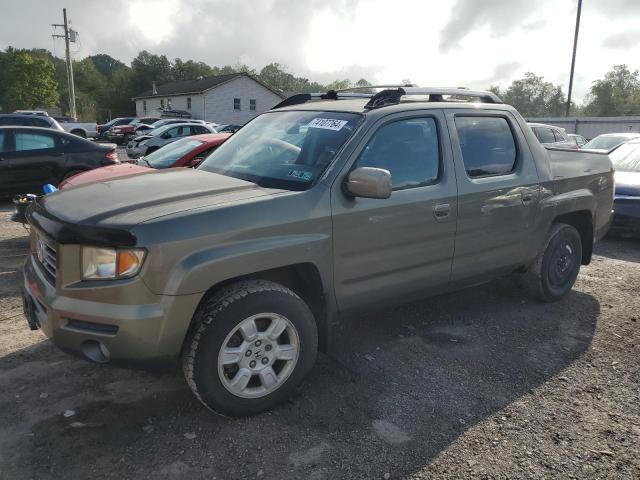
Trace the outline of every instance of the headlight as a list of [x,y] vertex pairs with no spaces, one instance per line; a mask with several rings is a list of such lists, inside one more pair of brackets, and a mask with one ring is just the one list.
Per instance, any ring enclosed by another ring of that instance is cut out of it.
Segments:
[[136,275],[139,271],[144,261],[145,253],[144,249],[119,249],[82,246],[82,280],[89,280],[112,279],[128,278]]

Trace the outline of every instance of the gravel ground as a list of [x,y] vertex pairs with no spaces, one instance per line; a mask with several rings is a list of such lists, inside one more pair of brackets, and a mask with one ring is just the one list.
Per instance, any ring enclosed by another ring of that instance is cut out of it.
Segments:
[[582,270],[574,291],[558,304],[542,304],[530,299],[517,278],[507,278],[485,285],[354,320],[338,336],[333,357],[321,356],[301,394],[269,413],[246,419],[228,419],[211,414],[194,399],[178,372],[151,373],[93,364],[61,353],[38,332],[29,332],[20,307],[21,266],[28,245],[24,228],[9,221],[10,210],[6,201],[0,205],[0,479],[150,478],[228,479],[447,478],[640,478],[640,332],[640,242],[609,239],[598,245],[592,264]]

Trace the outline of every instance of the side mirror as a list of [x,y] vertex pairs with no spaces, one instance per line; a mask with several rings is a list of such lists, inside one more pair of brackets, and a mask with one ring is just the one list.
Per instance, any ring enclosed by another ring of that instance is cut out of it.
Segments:
[[390,197],[392,192],[392,178],[390,172],[384,169],[368,167],[360,167],[350,172],[344,186],[347,193],[352,196],[357,197],[380,199],[385,199]]
[[204,159],[204,157],[193,157],[189,162],[187,166],[190,168],[196,168]]

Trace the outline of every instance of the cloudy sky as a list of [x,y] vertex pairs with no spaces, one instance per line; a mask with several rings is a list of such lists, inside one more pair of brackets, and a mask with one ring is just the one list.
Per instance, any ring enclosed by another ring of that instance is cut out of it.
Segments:
[[[341,78],[357,79],[363,76],[373,83],[391,83],[408,79],[421,85],[485,88],[492,84],[506,85],[529,70],[567,89],[577,0],[103,0],[4,0],[0,22],[0,49],[9,46],[47,48],[62,57],[64,45],[61,40],[53,41],[51,23],[61,23],[61,7],[66,6],[74,29],[80,33],[80,40],[74,47],[74,59],[97,53],[106,53],[128,64],[142,48],[172,58],[192,59],[214,65],[242,63],[259,68],[270,62],[280,62],[293,73],[323,82]],[[574,91],[578,101],[586,93],[592,80],[599,78],[615,64],[625,63],[633,69],[640,69],[640,0],[584,0]]]

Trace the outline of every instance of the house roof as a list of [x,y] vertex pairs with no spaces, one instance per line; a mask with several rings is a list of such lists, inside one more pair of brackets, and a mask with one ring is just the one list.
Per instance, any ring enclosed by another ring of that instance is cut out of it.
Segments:
[[198,94],[217,87],[238,77],[245,76],[253,80],[282,98],[284,98],[284,94],[272,88],[263,82],[252,76],[246,73],[234,73],[225,75],[203,77],[199,79],[172,82],[156,86],[156,94],[150,89],[133,97],[133,100],[139,99],[173,95]]

